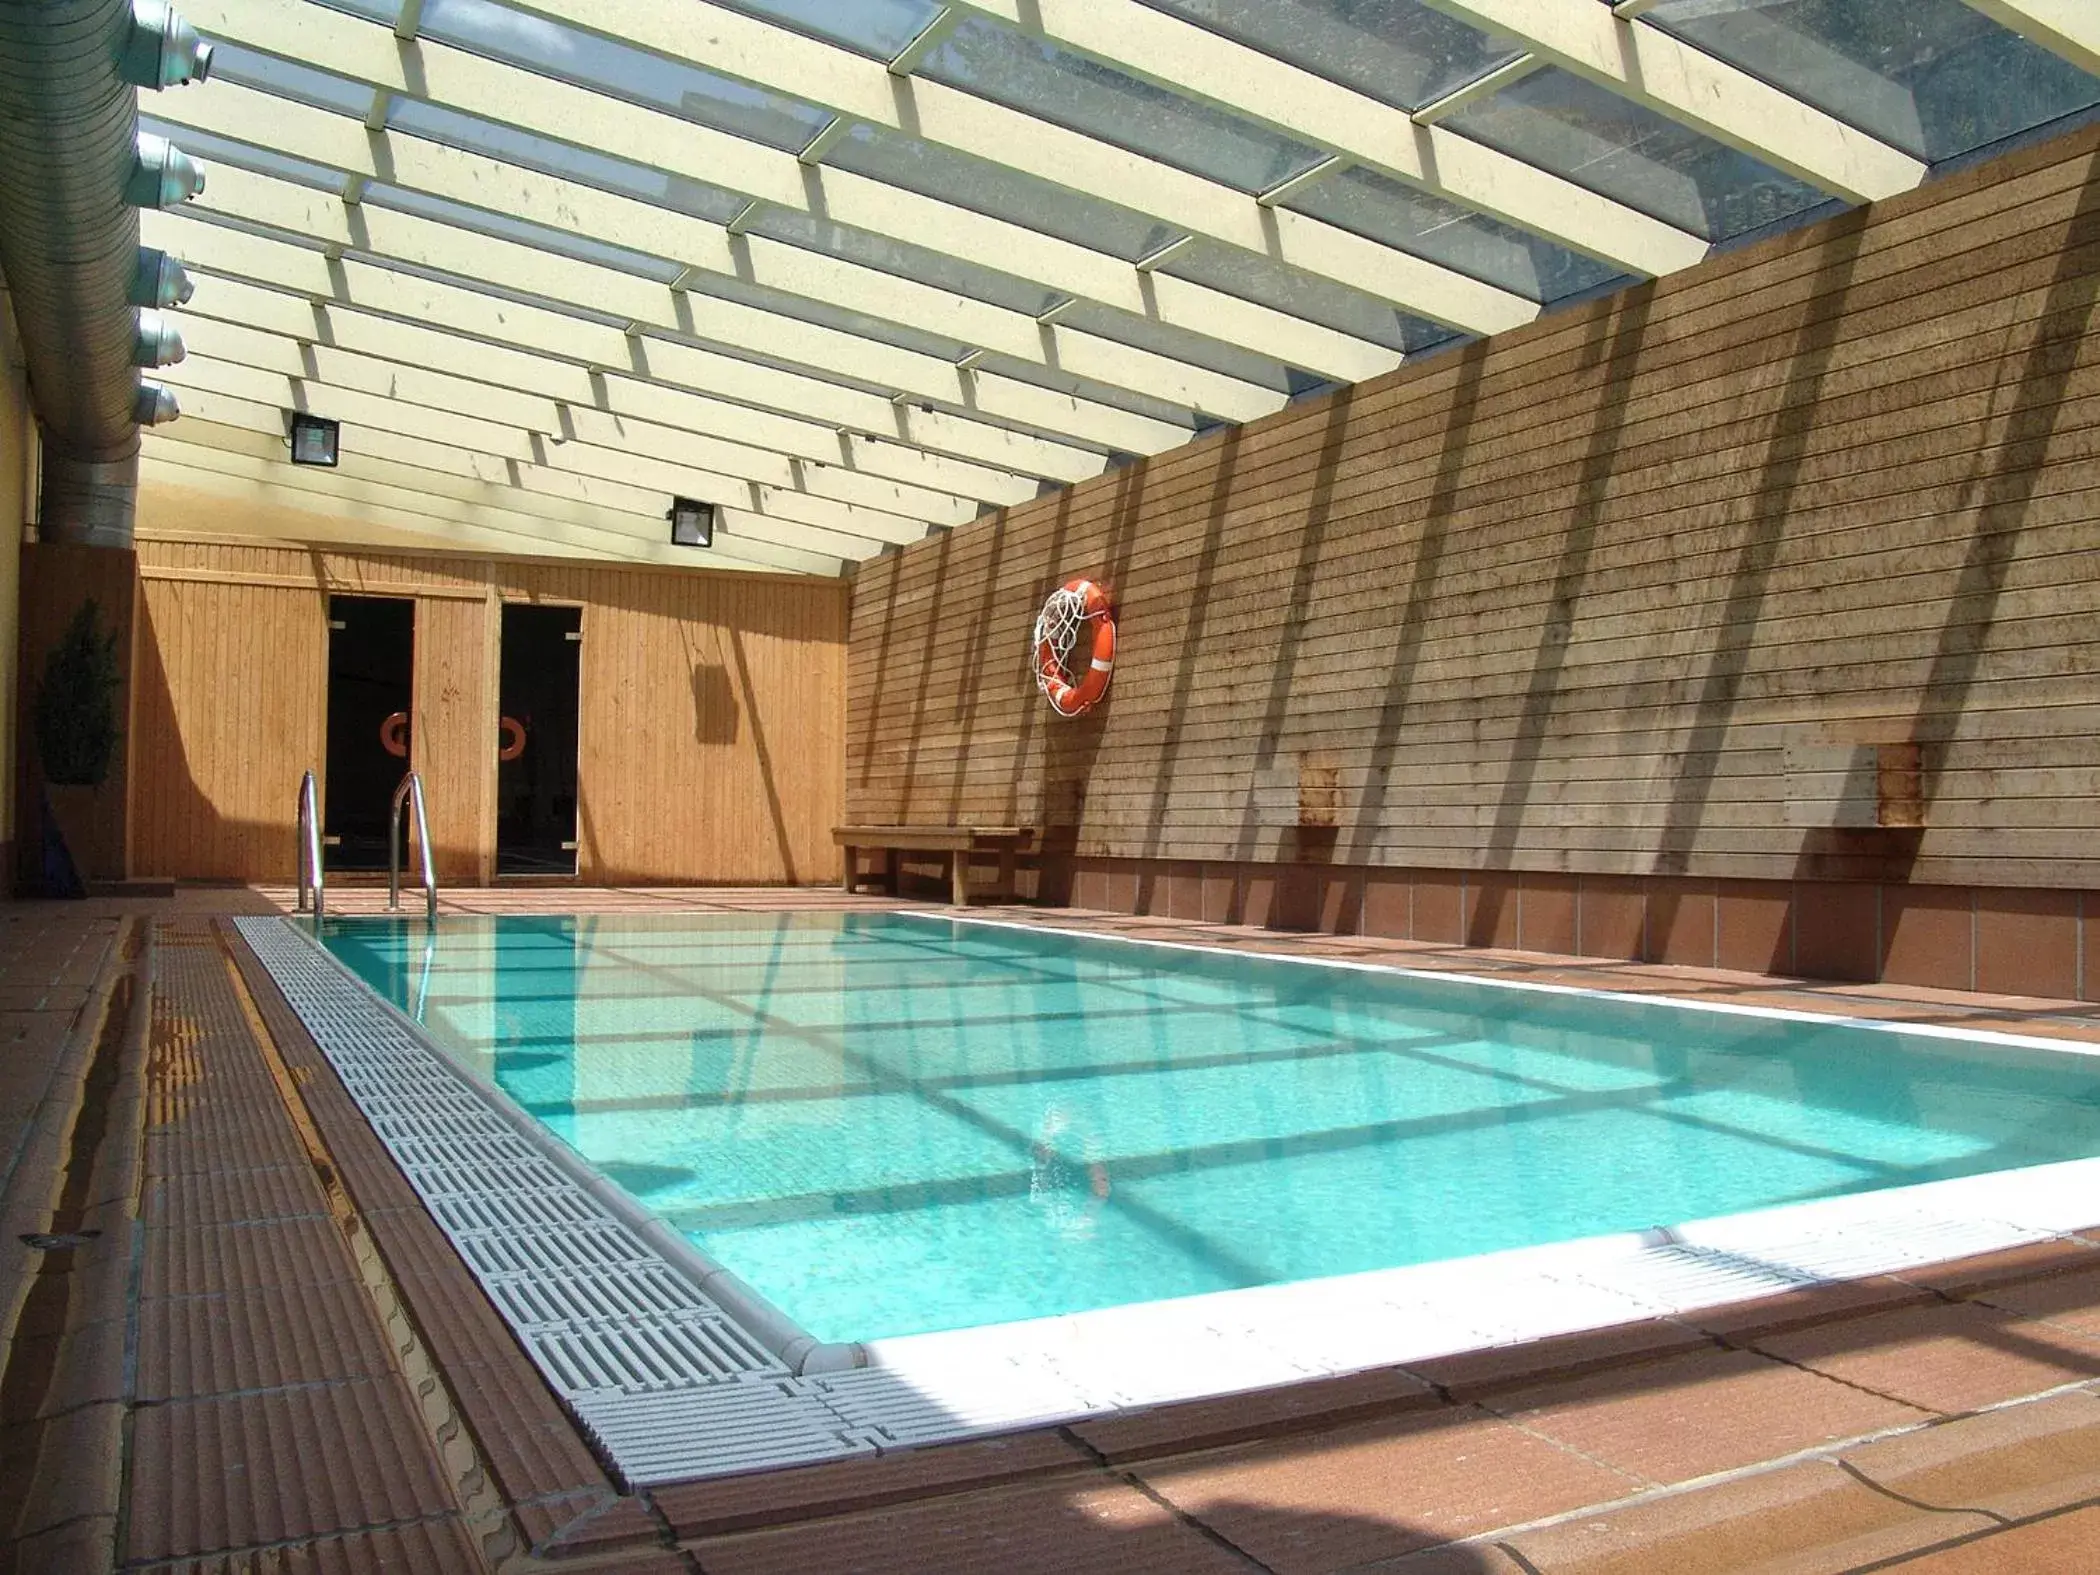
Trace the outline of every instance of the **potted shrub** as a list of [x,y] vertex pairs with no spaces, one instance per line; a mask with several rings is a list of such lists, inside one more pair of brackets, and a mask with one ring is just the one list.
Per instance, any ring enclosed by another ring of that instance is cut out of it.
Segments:
[[104,628],[97,602],[90,597],[83,603],[47,656],[34,700],[33,729],[44,782],[41,887],[49,896],[85,896],[78,856],[91,850],[96,790],[108,776],[120,738],[115,703],[120,680],[116,631]]

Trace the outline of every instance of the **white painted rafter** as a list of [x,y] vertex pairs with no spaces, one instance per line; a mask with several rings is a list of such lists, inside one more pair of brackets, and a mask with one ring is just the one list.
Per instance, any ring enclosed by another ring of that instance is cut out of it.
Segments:
[[229,83],[153,106],[159,120],[330,168],[358,187],[378,183],[446,199],[593,240],[616,236],[625,248],[685,266],[673,289],[691,288],[698,274],[727,276],[874,319],[970,343],[977,348],[1240,422],[1282,407],[1284,394],[1095,334],[1064,330],[1046,340],[1028,315],[809,249],[796,247],[632,198],[393,131],[372,137],[350,118]]
[[[1422,124],[1402,110],[1135,0],[959,0],[965,8],[1021,28],[1135,76],[1271,127],[1288,136],[1331,150],[1338,164],[1360,165],[1436,195],[1449,198],[1637,273],[1660,276],[1703,259],[1706,241],[1475,141]],[[1306,178],[1324,178],[1333,168],[1324,164],[1256,200],[1271,206],[1288,198]]]
[[1851,202],[1874,201],[1915,187],[1927,172],[1922,162],[1640,19],[1622,19],[1592,0],[1423,0],[1438,11],[1492,34],[1514,39],[1542,58]]
[[2100,77],[2100,8],[2090,0],[1967,0],[1972,7],[2038,45],[2053,52],[2085,72]]
[[269,0],[194,0],[188,10],[197,26],[211,36],[295,61],[313,61],[337,75],[503,125],[577,144],[675,177],[702,170],[709,182],[746,198],[935,250],[1075,297],[1210,337],[1338,381],[1361,381],[1399,364],[1396,351],[1222,291],[1167,275],[1147,277],[1122,259],[905,189],[826,166],[804,166],[797,157],[696,123],[425,39],[406,49],[385,27],[317,6]]

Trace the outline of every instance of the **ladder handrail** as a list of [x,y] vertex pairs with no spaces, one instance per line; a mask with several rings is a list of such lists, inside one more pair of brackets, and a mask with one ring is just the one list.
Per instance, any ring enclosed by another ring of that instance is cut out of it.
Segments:
[[405,800],[414,809],[416,841],[420,856],[428,919],[433,925],[437,916],[437,892],[428,829],[424,794],[419,773],[412,770],[405,774],[394,793],[389,816],[389,911],[398,910],[402,860],[401,837],[402,812]]
[[322,859],[322,844],[317,802],[316,775],[311,769],[303,775],[296,811],[299,867],[295,911],[307,912],[309,887],[311,891],[311,907],[317,922],[325,915],[325,877]]

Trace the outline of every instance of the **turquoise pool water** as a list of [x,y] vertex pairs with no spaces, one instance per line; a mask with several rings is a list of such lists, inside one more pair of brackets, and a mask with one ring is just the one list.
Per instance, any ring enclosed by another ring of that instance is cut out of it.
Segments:
[[1441,1259],[2100,1153],[2100,1058],[1200,952],[900,915],[446,918],[429,948],[420,922],[329,920],[324,940],[334,954],[605,1174],[821,1339],[870,1339]]

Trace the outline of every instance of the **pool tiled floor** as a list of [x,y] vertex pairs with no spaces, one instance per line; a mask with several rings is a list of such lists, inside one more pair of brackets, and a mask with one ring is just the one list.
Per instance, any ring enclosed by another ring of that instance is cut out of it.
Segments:
[[[175,898],[0,908],[1,1311],[7,1337],[0,1386],[0,1569],[742,1571],[1384,1570],[1619,1575],[1632,1572],[1914,1570],[1926,1575],[2081,1569],[2100,1542],[2100,1232],[2028,1249],[1525,1346],[898,1455],[623,1494],[609,1481],[302,1031],[214,915],[288,908],[288,893],[182,891]],[[1888,990],[1061,912],[972,909],[972,915],[1080,925],[1175,941],[1328,954],[1561,983],[2100,1039],[2100,1017],[2078,1004]],[[446,894],[456,912],[897,905],[831,893],[504,891]],[[103,1233],[54,1252],[18,1240],[60,1226]],[[379,906],[384,892],[333,892],[336,912]]]

